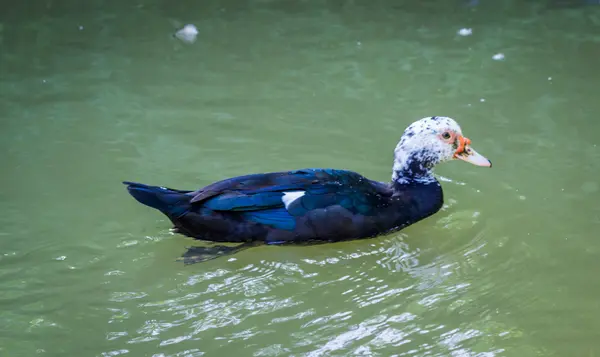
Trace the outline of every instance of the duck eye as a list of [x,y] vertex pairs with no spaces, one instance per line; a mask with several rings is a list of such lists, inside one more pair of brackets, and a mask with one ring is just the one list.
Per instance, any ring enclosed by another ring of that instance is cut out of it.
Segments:
[[449,132],[444,132],[442,135],[443,138],[446,139],[446,140],[451,138],[451,136]]

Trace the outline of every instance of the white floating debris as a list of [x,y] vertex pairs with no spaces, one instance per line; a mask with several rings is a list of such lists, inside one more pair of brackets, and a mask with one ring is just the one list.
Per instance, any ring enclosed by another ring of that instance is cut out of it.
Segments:
[[552,79],[552,77],[548,77],[548,81],[551,81]]
[[110,271],[104,274],[106,276],[121,275],[125,274],[125,272],[118,270],[113,270],[115,271]]
[[199,32],[195,26],[191,24],[186,24],[183,28],[176,32],[175,36],[181,40],[188,43],[194,43]]
[[486,101],[485,98],[481,98],[480,101],[481,102],[485,102]]
[[498,61],[503,60],[505,59],[505,55],[502,53],[498,53],[494,55],[493,54],[492,59]]
[[62,261],[64,261],[66,258],[66,256],[60,256],[56,258],[55,259],[55,260]]
[[471,28],[461,28],[457,33],[458,35],[463,36],[468,36],[472,35],[472,31],[473,32]]
[[80,31],[84,29],[84,27],[83,26],[79,26],[79,29]]
[[237,260],[237,258],[231,258],[227,260],[230,262],[232,262]]

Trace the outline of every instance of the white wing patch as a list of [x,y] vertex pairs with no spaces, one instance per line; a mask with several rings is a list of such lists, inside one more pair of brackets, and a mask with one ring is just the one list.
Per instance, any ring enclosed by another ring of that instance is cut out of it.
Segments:
[[296,200],[304,196],[305,192],[306,191],[294,191],[290,192],[284,192],[284,194],[282,198],[282,201],[286,209]]

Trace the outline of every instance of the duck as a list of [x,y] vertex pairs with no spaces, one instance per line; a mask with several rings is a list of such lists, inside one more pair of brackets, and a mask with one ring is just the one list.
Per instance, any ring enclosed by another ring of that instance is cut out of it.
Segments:
[[212,244],[221,243],[242,243],[236,247],[219,246],[215,251],[209,252],[208,248],[192,247],[182,256],[186,264],[203,261],[261,244],[271,245],[325,243],[370,238],[395,232],[432,216],[442,208],[444,201],[442,186],[433,173],[434,166],[448,161],[459,160],[481,167],[492,167],[491,161],[473,149],[470,139],[463,135],[461,128],[454,118],[442,116],[431,116],[416,120],[405,129],[394,150],[391,180],[387,182],[372,180],[352,170],[325,168],[308,168],[294,170],[251,174],[224,179],[195,190],[184,190],[124,181],[130,195],[141,204],[157,210],[169,219],[176,233]]

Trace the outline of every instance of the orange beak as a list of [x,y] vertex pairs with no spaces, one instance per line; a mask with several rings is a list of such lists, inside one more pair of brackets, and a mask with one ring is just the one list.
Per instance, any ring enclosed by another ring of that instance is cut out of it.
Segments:
[[458,145],[457,149],[454,154],[454,158],[462,160],[468,162],[477,166],[488,167],[492,167],[491,161],[486,158],[478,153],[470,147],[471,140],[465,137],[459,135],[457,139],[458,141]]

